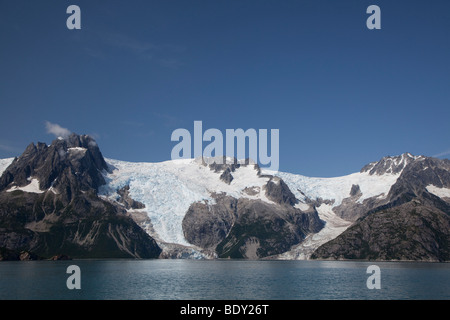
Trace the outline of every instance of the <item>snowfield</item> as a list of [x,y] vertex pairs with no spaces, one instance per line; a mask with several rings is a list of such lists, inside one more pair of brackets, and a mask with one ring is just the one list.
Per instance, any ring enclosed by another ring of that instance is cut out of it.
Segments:
[[295,174],[279,172],[275,174],[284,180],[299,201],[304,201],[306,197],[313,200],[321,198],[323,200],[334,200],[333,207],[338,206],[342,203],[342,200],[350,196],[350,192],[353,185],[359,185],[362,195],[358,200],[359,203],[364,200],[375,196],[386,197],[391,187],[397,180],[401,173],[395,174],[371,175],[367,172],[359,173],[354,173],[346,176],[329,178],[314,178]]
[[39,180],[34,178],[29,178],[30,183],[27,185],[23,187],[14,186],[7,190],[5,191],[10,192],[12,192],[18,190],[31,193],[43,193],[47,190],[41,190],[39,186]]
[[5,159],[0,159],[0,177],[6,169],[12,162],[15,159],[13,158],[9,158]]
[[[103,173],[107,183],[98,190],[101,197],[114,201],[120,198],[116,191],[128,185],[131,198],[144,204],[146,208],[137,210],[129,210],[130,214],[147,215],[151,222],[144,222],[144,229],[163,246],[174,244],[194,248],[185,240],[182,228],[182,221],[191,204],[200,201],[214,205],[213,193],[223,193],[236,198],[258,199],[265,202],[273,203],[266,197],[264,187],[271,177],[260,176],[253,165],[241,166],[231,173],[234,179],[228,184],[219,178],[223,171],[217,172],[202,164],[199,159],[183,159],[154,163],[121,161],[112,159],[105,159],[111,170]],[[290,251],[280,255],[278,259],[307,259],[321,245],[335,238],[349,227],[351,223],[335,215],[332,208],[340,205],[344,199],[349,197],[353,186],[359,186],[358,202],[373,197],[385,197],[402,172],[397,173],[369,174],[369,171],[355,173],[341,177],[325,178],[307,177],[302,175],[283,172],[273,172],[263,169],[261,173],[276,176],[284,180],[299,202],[295,206],[303,211],[311,208],[308,200],[329,200],[328,204],[323,204],[316,208],[320,218],[326,223],[320,232],[307,236],[304,242],[294,247]],[[20,190],[39,193],[45,192],[39,189],[39,181],[30,177],[28,186],[20,187],[11,187],[8,191]],[[450,189],[440,188],[430,185],[428,191],[442,197],[450,197]],[[11,163],[14,158],[0,159],[0,175]],[[71,148],[67,152],[84,154],[83,148]]]
[[[260,178],[252,165],[238,168],[232,174],[234,178],[230,185],[219,179],[221,172],[217,173],[194,159],[181,159],[156,163],[136,163],[105,159],[112,169],[112,173],[106,175],[107,185],[100,190],[102,194],[113,200],[118,197],[116,191],[129,184],[131,198],[142,203],[146,206],[145,210],[150,218],[155,232],[152,236],[165,242],[186,245],[190,245],[185,240],[182,229],[182,221],[190,205],[195,202],[202,201],[213,204],[215,200],[211,197],[211,193],[225,193],[236,198],[245,197],[269,202],[262,187],[266,184],[269,178]],[[243,190],[253,187],[255,194],[250,195]]]
[[348,228],[352,223],[341,218],[335,215],[330,205],[323,204],[316,208],[320,218],[325,222],[325,226],[317,233],[308,235],[303,242],[296,246],[292,247],[290,251],[280,254],[278,258],[284,260],[302,260],[309,259],[313,252],[322,245],[338,236]]
[[433,185],[428,185],[426,188],[428,192],[429,192],[441,198],[450,198],[450,188],[439,188]]
[[316,208],[320,219],[325,222],[324,228],[315,234],[308,235],[302,243],[294,247],[289,251],[279,256],[279,259],[308,259],[311,255],[318,247],[335,238],[347,229],[352,223],[339,217],[333,212],[333,208],[340,205],[344,199],[350,197],[350,192],[353,185],[358,185],[362,194],[356,202],[361,202],[367,198],[376,197],[382,198],[386,197],[391,187],[397,180],[401,173],[395,174],[371,175],[367,172],[360,172],[351,174],[346,176],[329,178],[317,178],[288,173],[278,172],[276,175],[283,179],[298,200],[301,201],[304,209],[306,199],[314,200],[319,199],[326,200],[330,200],[333,204],[322,204]]
[[[146,212],[151,221],[152,227],[145,230],[157,240],[166,243],[172,243],[187,246],[191,245],[185,240],[182,228],[182,221],[190,205],[195,202],[202,201],[213,205],[212,193],[224,193],[237,198],[259,199],[270,203],[265,194],[264,185],[269,181],[269,177],[259,176],[253,165],[243,166],[232,172],[233,179],[229,185],[220,179],[221,172],[215,172],[195,159],[183,159],[154,163],[135,163],[109,159],[105,159],[112,169],[111,173],[104,174],[108,184],[100,189],[101,196],[114,200],[118,198],[117,190],[129,184],[131,198],[144,204]],[[317,210],[321,219],[326,223],[324,228],[318,233],[310,236],[301,244],[279,258],[300,259],[307,259],[317,247],[337,236],[352,224],[335,215],[332,208],[341,204],[342,200],[350,196],[350,191],[353,185],[359,185],[362,194],[357,201],[361,201],[374,196],[383,197],[387,195],[391,186],[395,183],[400,174],[371,175],[367,172],[350,174],[346,176],[333,178],[313,178],[295,174],[280,172],[273,172],[262,170],[262,174],[270,174],[282,178],[299,201],[296,207],[302,210],[307,210],[310,206],[306,203],[307,198],[314,200],[320,198],[324,200],[331,200],[332,204],[328,205],[322,204]]]

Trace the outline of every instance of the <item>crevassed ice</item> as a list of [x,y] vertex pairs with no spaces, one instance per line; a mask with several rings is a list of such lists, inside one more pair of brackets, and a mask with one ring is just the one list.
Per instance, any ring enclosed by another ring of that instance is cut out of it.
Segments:
[[107,175],[108,185],[99,191],[110,196],[115,196],[115,191],[129,184],[130,188],[130,196],[135,200],[143,203],[158,237],[165,242],[183,244],[188,245],[183,235],[182,226],[182,220],[191,203],[209,198],[206,191],[193,184],[188,185],[175,174],[168,170],[168,163],[133,163],[107,159],[107,162],[116,168],[112,173]]
[[[244,197],[271,202],[266,196],[263,187],[270,178],[264,177],[259,177],[256,171],[252,165],[240,167],[232,174],[234,178],[229,185],[219,178],[221,173],[216,173],[208,167],[200,164],[195,159],[183,159],[154,163],[135,163],[106,159],[108,163],[115,168],[112,173],[106,175],[107,185],[101,189],[101,194],[106,195],[112,198],[117,197],[116,191],[126,185],[130,185],[130,196],[135,200],[143,203],[158,238],[165,242],[188,245],[183,235],[182,224],[184,216],[192,203],[200,201],[208,201],[211,205],[215,201],[211,196],[211,192],[224,193],[237,198]],[[250,195],[243,191],[249,187],[258,187],[259,193]]]
[[[270,202],[265,195],[264,186],[270,178],[258,176],[253,166],[242,166],[232,173],[234,179],[228,184],[219,179],[220,174],[192,159],[184,159],[174,160],[157,163],[136,163],[107,159],[105,160],[115,168],[112,173],[106,175],[107,184],[100,192],[112,198],[117,197],[116,191],[126,185],[130,185],[130,196],[134,199],[143,203],[159,239],[165,242],[188,245],[183,235],[182,224],[183,219],[190,205],[195,202],[202,201],[213,203],[212,192],[225,193],[236,198],[245,197]],[[358,200],[359,201],[375,196],[382,197],[387,195],[391,186],[396,182],[400,174],[371,175],[367,173],[356,173],[341,177],[329,178],[313,178],[291,173],[275,172],[264,170],[263,173],[273,174],[283,179],[297,198],[302,202],[307,197],[311,199],[321,198],[325,200],[334,200],[332,207],[340,205],[343,199],[349,197],[352,185],[359,185],[362,195]],[[259,193],[249,194],[243,191],[247,188],[259,189]],[[309,206],[300,202],[297,206],[304,210]]]

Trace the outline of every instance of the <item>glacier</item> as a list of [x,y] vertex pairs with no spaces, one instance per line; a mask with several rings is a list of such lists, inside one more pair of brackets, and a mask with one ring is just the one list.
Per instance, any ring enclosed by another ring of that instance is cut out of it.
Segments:
[[[144,204],[145,209],[128,209],[130,215],[137,214],[148,216],[148,221],[141,224],[145,231],[157,241],[161,247],[182,246],[192,251],[192,257],[202,257],[196,248],[186,241],[181,222],[192,203],[201,202],[211,205],[215,203],[213,194],[223,193],[236,198],[248,198],[273,203],[266,195],[264,188],[272,175],[281,178],[299,201],[295,206],[302,210],[310,210],[311,201],[322,200],[321,204],[316,207],[320,219],[325,222],[324,228],[315,234],[308,235],[304,241],[287,252],[279,255],[278,259],[308,259],[315,249],[345,231],[352,223],[339,217],[333,212],[333,208],[340,205],[344,199],[349,197],[353,186],[358,185],[361,192],[357,201],[361,202],[372,197],[385,197],[402,172],[394,173],[370,174],[368,170],[339,177],[325,178],[309,177],[298,174],[261,169],[261,176],[254,165],[239,166],[232,173],[233,179],[229,184],[220,179],[221,172],[216,172],[203,163],[201,159],[180,159],[161,162],[131,162],[105,158],[110,170],[102,172],[107,183],[99,188],[99,196],[114,202],[119,199],[118,190],[128,185],[131,198]],[[40,192],[37,182],[31,179],[29,186],[19,188],[25,191]],[[0,174],[4,172],[14,159],[0,159]],[[429,190],[442,193],[442,191],[429,186]],[[84,150],[75,149],[70,152],[83,152]]]
[[[387,195],[391,186],[396,182],[401,173],[394,174],[388,173],[380,175],[366,172],[359,172],[340,177],[328,178],[318,178],[283,172],[277,172],[261,169],[261,176],[253,165],[241,166],[232,173],[233,179],[229,185],[219,178],[220,174],[212,170],[199,159],[180,159],[154,163],[144,162],[129,162],[111,159],[105,159],[110,167],[110,173],[105,173],[106,185],[100,188],[100,195],[113,201],[118,199],[117,190],[129,185],[130,196],[135,200],[144,204],[146,208],[139,211],[146,213],[151,222],[151,227],[143,228],[161,244],[175,244],[188,247],[192,247],[186,240],[183,233],[182,224],[183,219],[191,204],[195,202],[203,202],[207,204],[215,204],[212,193],[225,193],[236,198],[245,197],[251,199],[259,199],[266,202],[272,202],[266,196],[263,186],[271,179],[267,175],[279,176],[285,182],[299,201],[296,207],[306,211],[310,206],[307,200],[329,200],[331,204],[323,204],[316,208],[320,219],[325,222],[325,226],[319,233],[310,235],[299,245],[278,258],[283,259],[307,259],[317,247],[336,237],[350,226],[351,222],[345,220],[334,214],[333,208],[341,204],[344,199],[350,196],[350,191],[353,185],[358,185],[362,194],[358,201],[373,197],[383,197]],[[248,187],[257,192],[247,193]]]
[[[203,165],[198,159],[179,159],[156,163],[135,163],[109,159],[105,159],[111,168],[111,173],[107,173],[105,177],[107,184],[100,188],[100,194],[112,200],[118,199],[117,190],[127,185],[130,187],[130,196],[135,200],[143,203],[154,230],[153,237],[167,243],[173,243],[183,245],[190,245],[183,236],[182,223],[185,214],[192,203],[202,201],[213,205],[214,200],[211,196],[212,193],[225,193],[236,198],[245,197],[271,202],[265,195],[263,187],[269,179],[268,177],[259,177],[253,166],[239,167],[233,174],[234,179],[229,185],[218,178],[220,174],[216,173],[208,167]],[[256,187],[259,191],[255,194],[250,195],[243,191],[249,187]]]

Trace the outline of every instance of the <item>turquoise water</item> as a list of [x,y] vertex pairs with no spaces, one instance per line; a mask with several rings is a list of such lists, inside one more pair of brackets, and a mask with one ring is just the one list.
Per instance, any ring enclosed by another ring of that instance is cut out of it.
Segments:
[[[73,260],[71,261],[34,261],[0,262],[0,299],[45,299],[132,300],[254,300],[366,299],[450,299],[450,264],[442,263],[378,262],[285,261],[260,261],[226,260],[201,261],[189,260]],[[367,267],[374,264],[380,267],[380,275],[381,289],[368,290],[366,282],[370,274],[366,273]],[[80,269],[80,289],[68,290],[66,282],[71,275],[66,272],[69,265],[77,265]]]

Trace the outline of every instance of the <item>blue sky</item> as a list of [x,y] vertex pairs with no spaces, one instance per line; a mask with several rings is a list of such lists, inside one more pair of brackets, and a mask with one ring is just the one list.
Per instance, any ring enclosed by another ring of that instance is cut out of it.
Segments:
[[[123,160],[152,162],[168,160],[175,143],[170,141],[172,130],[184,127],[193,133],[194,120],[202,120],[204,129],[280,129],[280,170],[312,176],[339,176],[357,171],[366,164],[386,156],[408,152],[418,155],[448,157],[450,153],[450,2],[446,0],[418,1],[341,0],[252,1],[248,0],[118,1],[8,1],[0,0],[0,159],[19,155],[30,142],[50,142],[55,138],[46,128],[47,121],[80,134],[90,134],[95,137],[105,157]],[[66,8],[74,3],[81,8],[81,30],[68,30]],[[374,3],[381,8],[381,30],[368,30],[366,8]]]

